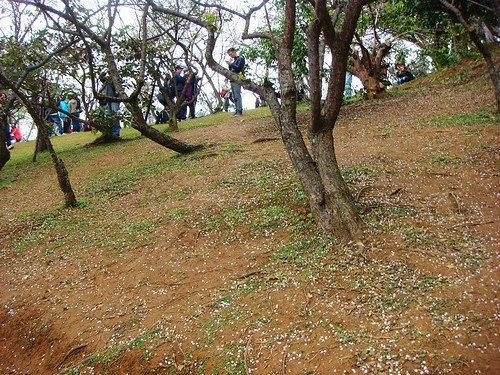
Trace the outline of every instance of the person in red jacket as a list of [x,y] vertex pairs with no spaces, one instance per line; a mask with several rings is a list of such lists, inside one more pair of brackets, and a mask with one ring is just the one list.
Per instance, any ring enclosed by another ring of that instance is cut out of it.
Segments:
[[16,142],[20,142],[22,141],[22,137],[21,133],[19,129],[16,125],[13,125],[12,129],[10,133],[15,138]]

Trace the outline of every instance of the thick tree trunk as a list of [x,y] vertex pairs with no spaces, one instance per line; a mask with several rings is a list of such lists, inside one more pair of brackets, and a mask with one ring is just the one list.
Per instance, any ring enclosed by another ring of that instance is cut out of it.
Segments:
[[193,145],[174,138],[164,133],[159,131],[153,127],[148,125],[145,121],[141,110],[137,103],[131,102],[126,104],[133,117],[132,127],[137,130],[144,136],[163,146],[183,154],[189,153],[203,148],[204,146],[200,144],[197,145]]
[[4,125],[0,126],[0,132],[3,134],[0,134],[0,171],[6,163],[10,160],[10,153],[8,149],[7,149],[5,137],[5,130]]
[[357,211],[354,200],[341,174],[335,154],[334,142],[332,132],[325,132],[317,135],[315,144],[317,148],[316,154],[318,160],[317,164],[324,188],[323,197],[324,203],[320,201],[317,205],[318,212],[317,215],[322,218],[322,226],[331,231],[335,231],[338,237],[345,239],[351,239],[358,240],[361,236],[362,221]]

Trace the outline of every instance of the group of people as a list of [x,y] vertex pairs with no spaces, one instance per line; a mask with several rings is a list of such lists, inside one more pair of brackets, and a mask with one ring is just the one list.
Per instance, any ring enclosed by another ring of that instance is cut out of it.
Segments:
[[[199,82],[201,79],[192,74],[190,70],[179,65],[176,65],[172,78],[168,75],[165,80],[163,90],[156,96],[162,105],[167,106],[167,101],[162,93],[166,93],[172,103],[182,100],[183,102],[176,116],[177,121],[186,120],[188,117],[192,119],[196,117],[196,106],[199,89]],[[165,108],[164,110],[156,113],[157,118],[156,123],[165,123],[169,120],[168,112]],[[189,107],[189,115],[187,113]]]
[[[57,107],[62,111],[52,108],[46,108],[44,115],[48,123],[54,125],[50,133],[51,135],[55,135],[72,134],[70,133],[90,130],[90,128],[84,126],[77,120],[82,112],[81,101],[76,94],[72,93],[65,98],[57,100]],[[71,117],[67,114],[71,114]]]
[[[180,108],[176,116],[177,120],[180,121],[196,117],[196,104],[199,91],[199,83],[200,79],[195,76],[191,77],[191,73],[189,69],[184,69],[181,65],[176,65],[172,77],[168,76],[165,81],[163,89],[157,94],[157,98],[162,105],[167,106],[167,101],[164,96],[165,92],[171,101],[183,100],[184,104]],[[228,111],[230,102],[234,102],[235,108],[234,116],[241,116],[243,111],[241,91],[241,85],[234,79],[226,79],[220,93],[224,100],[224,111]],[[237,75],[242,75],[245,68],[245,57],[238,55],[236,48],[230,48],[227,52],[230,58],[226,61],[229,70]],[[169,117],[168,110],[156,111],[156,124],[168,122]],[[189,117],[187,111],[189,107]]]

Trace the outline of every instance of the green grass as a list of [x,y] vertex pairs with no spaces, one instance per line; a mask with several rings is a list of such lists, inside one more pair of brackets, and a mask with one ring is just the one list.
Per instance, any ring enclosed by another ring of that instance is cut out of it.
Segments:
[[342,169],[342,177],[346,183],[358,183],[362,181],[366,180],[376,175],[376,172],[374,168],[367,166],[360,165],[358,166],[354,166]]
[[481,109],[475,112],[460,114],[455,114],[435,117],[428,120],[429,124],[436,126],[443,127],[479,127],[495,125],[498,126],[500,123],[500,116],[490,110]]
[[157,228],[157,224],[154,222],[147,220],[144,221],[132,224],[127,225],[124,230],[127,234],[132,235],[140,235],[140,234],[153,232]]
[[334,243],[333,239],[321,236],[313,236],[311,237],[305,237],[294,240],[288,244],[280,247],[273,253],[273,259],[279,263],[283,264],[287,264],[303,271],[320,270],[324,265],[324,263]]
[[153,329],[140,335],[139,336],[121,344],[116,345],[98,353],[92,355],[83,362],[83,365],[101,364],[105,369],[109,368],[114,361],[115,361],[127,351],[138,348],[146,353],[156,346],[157,342],[163,337],[160,329],[154,327]]
[[425,158],[421,159],[421,161],[427,163],[431,163],[445,165],[458,165],[470,162],[470,160],[468,159],[463,159],[459,157],[451,155],[445,154],[438,154],[430,156],[429,156]]

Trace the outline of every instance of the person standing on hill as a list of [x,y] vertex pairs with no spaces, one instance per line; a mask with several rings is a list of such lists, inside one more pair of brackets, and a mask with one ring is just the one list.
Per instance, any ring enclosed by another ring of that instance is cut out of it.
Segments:
[[186,84],[187,86],[185,94],[186,98],[189,102],[188,106],[189,108],[189,117],[193,120],[196,116],[196,106],[198,91],[198,87],[200,79],[194,73],[191,78],[191,73],[187,67],[184,71],[184,75],[186,78]]
[[[100,91],[102,95],[113,98],[117,98],[118,96],[113,82],[110,76],[107,71],[103,71],[99,76],[99,80],[102,82],[103,86]],[[100,99],[99,103],[101,107],[105,107],[109,114],[115,113],[119,113],[120,109],[120,102],[109,102],[104,99]],[[119,137],[121,128],[120,121],[118,118],[114,124],[112,130],[112,135],[115,137]]]
[[[72,94],[68,103],[69,108],[70,112],[73,116],[78,118],[80,116],[81,110],[81,103],[79,99],[76,95],[77,94]],[[80,132],[81,130],[81,123],[76,120],[72,118],[71,119],[72,131],[75,132]]]
[[[175,85],[177,96],[177,100],[181,99],[185,84],[186,84],[186,77],[182,74],[183,70],[182,66],[177,65],[175,68],[175,72],[173,77]],[[181,106],[177,115],[177,120],[185,120],[187,117],[187,105],[181,102]],[[182,98],[182,102],[186,100],[186,98]]]
[[[245,59],[243,56],[239,56],[235,48],[230,48],[227,52],[231,59],[226,61],[229,70],[239,75],[243,73],[245,66]],[[231,90],[235,104],[236,110],[233,116],[242,116],[242,104],[241,89],[241,85],[235,81],[231,80]]]
[[69,116],[65,113],[69,113],[70,111],[67,99],[64,99],[64,98],[59,101],[58,106],[60,109],[64,111],[65,112],[59,112],[59,117],[61,118],[63,125],[63,133],[67,134],[71,133],[71,122]]

